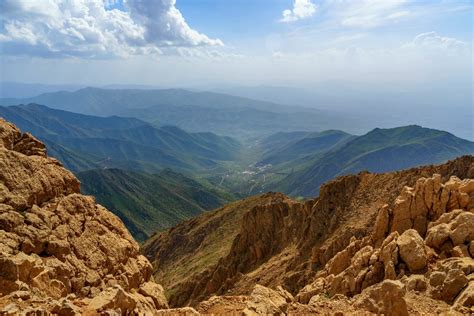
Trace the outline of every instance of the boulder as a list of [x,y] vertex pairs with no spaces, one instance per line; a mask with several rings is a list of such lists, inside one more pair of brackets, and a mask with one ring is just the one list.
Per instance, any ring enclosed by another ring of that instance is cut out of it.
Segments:
[[254,289],[250,295],[249,299],[243,312],[244,315],[258,315],[267,314],[265,315],[274,314],[272,315],[285,313],[287,307],[290,302],[290,297],[289,293],[282,294],[278,292],[268,288],[260,285],[256,285]]
[[408,315],[407,305],[404,298],[405,292],[405,288],[400,281],[386,280],[366,289],[360,294],[355,297],[354,306],[358,308],[361,308],[376,314],[391,316],[403,316]]
[[422,269],[426,267],[427,261],[427,254],[425,250],[425,246],[423,240],[417,231],[413,229],[409,229],[404,232],[397,240],[397,244],[399,248],[400,258],[406,263],[408,267],[411,272],[417,271]]
[[92,312],[104,312],[108,310],[119,310],[123,314],[127,314],[132,312],[135,308],[137,304],[135,300],[118,285],[105,290],[91,300],[87,306],[85,310]]
[[470,281],[468,285],[459,295],[456,299],[453,304],[456,309],[461,309],[462,307],[469,308],[470,308],[472,313],[472,309],[474,306],[474,281]]
[[148,282],[144,283],[140,286],[139,293],[147,297],[151,297],[153,301],[156,308],[157,309],[164,309],[169,308],[167,300],[162,286],[153,282]]

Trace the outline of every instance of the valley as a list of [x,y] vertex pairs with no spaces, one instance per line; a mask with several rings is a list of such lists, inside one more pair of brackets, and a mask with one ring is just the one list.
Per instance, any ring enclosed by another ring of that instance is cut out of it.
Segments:
[[[175,90],[105,90],[88,88],[72,92],[49,93],[30,99],[50,102],[46,105],[35,104],[0,106],[0,115],[23,129],[35,135],[48,146],[48,154],[56,158],[81,179],[83,192],[95,196],[99,202],[110,209],[121,218],[137,240],[144,241],[156,231],[166,229],[205,211],[210,211],[231,201],[269,192],[281,192],[299,200],[309,199],[319,194],[320,185],[336,177],[363,171],[385,172],[441,162],[474,152],[474,143],[445,132],[414,125],[387,129],[375,129],[363,135],[353,135],[341,130],[311,131],[294,130],[272,133],[272,129],[254,130],[249,135],[226,130],[231,136],[222,136],[209,131],[220,131],[205,123],[206,131],[187,131],[175,126],[154,124],[141,119],[140,109],[156,103],[160,104],[155,110],[142,112],[162,117],[166,124],[177,121],[165,119],[169,112],[161,107],[172,108],[191,104],[194,109],[202,108],[209,100],[216,102],[212,111],[222,111],[230,119],[236,107],[271,113],[284,115],[297,114],[300,109],[289,110],[283,106],[217,94],[205,94]],[[90,112],[103,115],[132,110],[135,117],[103,116],[75,113]],[[272,127],[293,129],[292,125],[280,126],[276,120]],[[267,116],[257,117],[259,124],[266,125]],[[323,127],[313,121],[311,129],[318,130]],[[224,126],[233,128],[234,124],[220,120]],[[299,125],[305,126],[304,115],[299,117]],[[207,117],[206,121],[215,122],[215,117]],[[233,117],[238,121],[247,122],[240,117]],[[191,110],[190,117],[197,119]],[[79,107],[80,102],[88,107]],[[74,112],[63,110],[73,108]]]

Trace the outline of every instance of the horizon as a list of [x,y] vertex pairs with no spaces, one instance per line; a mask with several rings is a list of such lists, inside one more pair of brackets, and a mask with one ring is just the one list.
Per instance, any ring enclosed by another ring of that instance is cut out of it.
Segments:
[[212,91],[282,104],[316,108],[354,116],[366,116],[373,126],[383,127],[394,122],[404,125],[412,123],[451,131],[466,138],[474,139],[473,87],[472,16],[474,5],[471,1],[446,1],[364,0],[358,1],[304,0],[202,1],[184,0],[134,1],[112,0],[37,2],[27,0],[1,1],[0,44],[1,67],[0,88],[3,97],[25,97],[13,94],[7,83],[18,83],[69,86],[66,91],[78,86],[108,87],[135,86],[139,88],[176,88]]

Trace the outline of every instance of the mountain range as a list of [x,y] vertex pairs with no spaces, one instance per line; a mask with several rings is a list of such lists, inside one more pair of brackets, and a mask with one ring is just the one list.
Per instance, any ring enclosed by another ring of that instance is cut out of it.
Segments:
[[80,171],[91,168],[119,168],[153,172],[157,172],[164,168],[170,167],[177,170],[210,169],[216,167],[220,161],[233,160],[241,145],[235,140],[229,137],[222,137],[208,132],[196,133],[190,133],[173,126],[155,127],[143,121],[133,118],[91,116],[53,109],[38,104],[20,105],[21,106],[0,107],[0,115],[16,124],[26,131],[33,133],[51,147],[52,155],[65,163],[68,168],[75,171]]
[[364,126],[362,120],[357,122],[346,116],[336,115],[329,111],[322,111],[312,108],[286,105],[211,92],[199,92],[180,89],[154,89],[149,90],[131,89],[103,89],[90,87],[71,92],[64,91],[45,93],[34,97],[18,99],[10,98],[0,99],[0,104],[5,106],[31,103],[42,104],[55,109],[91,115],[104,116],[116,115],[141,119],[156,126],[169,125],[177,126],[191,132],[213,132],[218,134],[243,138],[266,135],[281,131],[303,130],[318,131],[333,128]]
[[[467,154],[474,154],[474,143],[457,137],[447,132],[422,127],[415,125],[389,129],[375,129],[364,135],[357,137],[346,137],[333,143],[333,147],[321,154],[308,155],[303,158],[298,158],[292,163],[285,163],[293,169],[286,177],[276,185],[275,189],[294,195],[313,196],[318,194],[320,185],[329,180],[338,176],[364,171],[375,172],[386,172],[424,165],[440,163]],[[302,143],[300,139],[296,144]],[[303,148],[309,148],[308,144]]]

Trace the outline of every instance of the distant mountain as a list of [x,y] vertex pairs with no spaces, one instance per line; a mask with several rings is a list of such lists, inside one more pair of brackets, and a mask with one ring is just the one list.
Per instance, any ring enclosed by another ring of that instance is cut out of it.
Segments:
[[[355,136],[336,130],[330,130],[318,133],[317,132],[309,133],[281,133],[273,135],[263,140],[260,146],[263,147],[264,153],[262,158],[258,164],[261,165],[269,164],[276,165],[288,162],[298,158],[302,158],[309,155],[315,155],[329,150],[337,145],[347,141]],[[275,141],[278,137],[284,140]]]
[[85,87],[84,85],[68,84],[44,84],[30,83],[8,82],[0,82],[0,98],[28,98],[36,96],[42,94],[51,92],[64,91],[74,91]]
[[176,127],[170,126],[156,128],[145,122],[132,118],[110,117],[98,117],[51,109],[45,106],[33,104],[18,106],[0,107],[0,116],[14,123],[24,130],[32,133],[48,144],[51,149],[51,154],[65,163],[68,168],[77,171],[100,167],[117,168],[155,172],[168,167],[180,170],[210,169],[215,167],[221,161],[233,160],[235,155],[239,153],[240,144],[232,138],[218,136],[211,133],[188,133]]
[[43,94],[36,97],[21,99],[0,99],[0,105],[10,105],[34,103],[43,104],[49,107],[78,113],[101,116],[117,115],[138,118],[158,126],[167,125],[174,125],[191,132],[203,132],[208,131],[224,135],[239,137],[247,137],[267,135],[281,131],[293,131],[300,130],[317,131],[326,129],[357,125],[350,117],[336,116],[330,113],[302,107],[282,105],[274,103],[210,92],[196,92],[180,89],[143,90],[133,89],[110,89],[87,88],[72,92],[63,91]]
[[375,129],[365,135],[353,138],[342,145],[321,154],[306,158],[304,162],[296,161],[292,164],[297,169],[279,182],[273,189],[283,191],[293,195],[314,196],[319,192],[319,186],[323,183],[338,176],[367,170],[371,172],[388,172],[428,164],[439,163],[462,155],[474,153],[474,143],[457,137],[447,132],[412,125],[403,127],[388,129]]
[[95,196],[98,202],[106,207],[120,217],[132,234],[137,240],[142,241],[149,237],[155,231],[171,227],[183,220],[201,213],[206,210],[211,210],[221,206],[233,199],[232,195],[204,184],[168,169],[164,170],[158,174],[149,174],[133,172],[117,169],[107,169],[105,170],[92,170],[79,173],[77,175],[81,182],[81,188],[83,193]]

